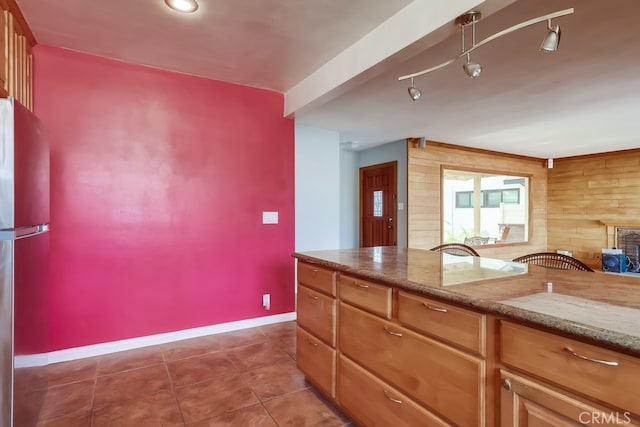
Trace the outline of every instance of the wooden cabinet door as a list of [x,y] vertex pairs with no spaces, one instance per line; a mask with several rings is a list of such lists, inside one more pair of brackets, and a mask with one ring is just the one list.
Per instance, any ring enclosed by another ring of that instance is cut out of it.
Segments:
[[510,373],[502,370],[501,375],[502,386],[501,391],[501,427],[576,427],[586,425],[617,425],[638,426],[638,420],[634,419],[629,412],[614,410],[584,401],[525,378]]

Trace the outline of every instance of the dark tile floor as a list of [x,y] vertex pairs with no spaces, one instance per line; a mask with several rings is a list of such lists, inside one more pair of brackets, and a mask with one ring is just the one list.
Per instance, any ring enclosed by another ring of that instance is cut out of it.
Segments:
[[183,426],[203,427],[212,426],[350,426],[349,420],[311,388],[295,365],[295,321],[276,324],[182,341],[102,356],[55,364],[48,367],[48,388],[40,413],[38,427],[73,427],[130,426],[134,427]]

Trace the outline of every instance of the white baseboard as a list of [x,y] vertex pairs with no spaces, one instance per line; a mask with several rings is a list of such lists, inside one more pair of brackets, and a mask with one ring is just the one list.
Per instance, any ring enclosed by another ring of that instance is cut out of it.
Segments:
[[48,353],[39,353],[41,354],[25,355],[19,355],[14,357],[14,368],[18,369],[23,368],[37,367],[46,366],[49,362]]
[[50,352],[48,354],[48,362],[49,364],[96,356],[127,350],[130,350],[154,345],[161,344],[192,338],[244,329],[271,324],[289,321],[296,320],[296,312],[280,314],[219,324],[166,333],[134,338],[67,349]]

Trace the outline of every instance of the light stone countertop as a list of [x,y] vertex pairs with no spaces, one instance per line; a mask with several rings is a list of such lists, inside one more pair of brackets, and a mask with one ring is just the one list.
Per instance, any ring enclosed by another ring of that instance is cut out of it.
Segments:
[[640,277],[568,270],[558,270],[482,257],[461,257],[425,250],[390,247],[366,248],[293,253],[295,258],[349,274],[383,282],[428,296],[437,297],[482,311],[546,327],[635,355],[640,357]]

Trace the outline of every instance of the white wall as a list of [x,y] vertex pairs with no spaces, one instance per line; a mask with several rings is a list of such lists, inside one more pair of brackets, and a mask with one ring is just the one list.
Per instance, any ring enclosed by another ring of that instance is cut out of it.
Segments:
[[[397,247],[407,247],[407,145],[406,140],[400,140],[365,150],[359,152],[359,167],[369,166],[393,161],[397,161],[397,185],[398,189],[397,202],[403,204],[404,209],[397,211]],[[356,214],[359,215],[359,206],[357,206]]]
[[296,122],[295,127],[295,251],[305,251],[340,248],[340,148],[338,132],[300,125]]
[[296,124],[295,132],[295,250],[300,252],[316,250],[354,248],[359,247],[359,167],[398,160],[398,202],[404,204],[404,210],[398,210],[398,246],[407,247],[407,217],[406,213],[407,179],[407,157],[405,140],[398,141],[362,151],[341,150],[338,132]]
[[340,152],[340,248],[359,248],[359,152],[343,149]]

